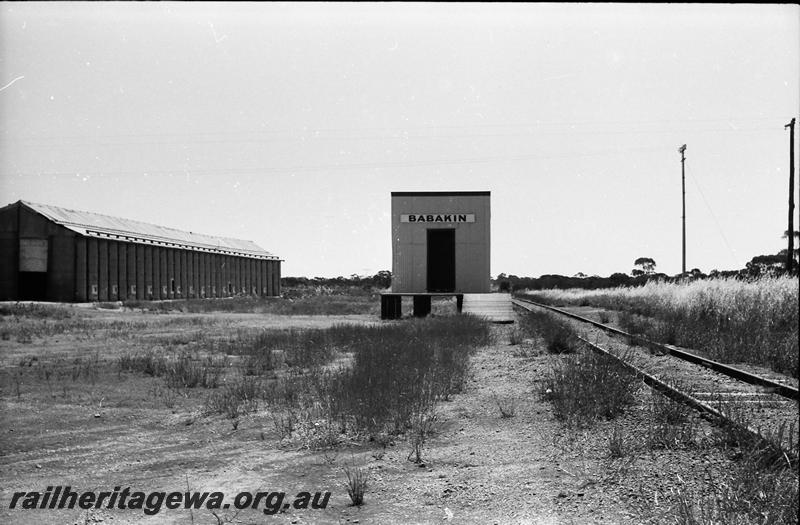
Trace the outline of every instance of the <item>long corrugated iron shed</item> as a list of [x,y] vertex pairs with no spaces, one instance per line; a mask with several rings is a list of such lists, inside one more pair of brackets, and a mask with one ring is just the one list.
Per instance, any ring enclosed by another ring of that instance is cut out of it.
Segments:
[[184,231],[138,221],[89,212],[72,210],[54,206],[34,203],[20,200],[20,203],[56,223],[81,235],[144,244],[152,244],[210,252],[274,260],[280,260],[278,257],[266,251],[251,241],[219,237]]

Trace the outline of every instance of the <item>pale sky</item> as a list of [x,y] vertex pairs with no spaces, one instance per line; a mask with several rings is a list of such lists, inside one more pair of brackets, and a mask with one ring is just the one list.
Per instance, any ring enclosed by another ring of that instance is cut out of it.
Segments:
[[740,269],[752,256],[780,251],[787,223],[789,134],[783,127],[800,112],[800,7],[793,5],[464,4],[264,3],[0,3],[0,206],[22,200],[119,216],[197,232],[251,240],[284,259],[284,276],[364,275],[391,268],[390,195],[392,191],[492,191],[492,272],[523,275],[630,272],[637,257],[653,257],[659,270],[672,275],[681,271],[681,180],[679,147],[686,143],[687,268]]

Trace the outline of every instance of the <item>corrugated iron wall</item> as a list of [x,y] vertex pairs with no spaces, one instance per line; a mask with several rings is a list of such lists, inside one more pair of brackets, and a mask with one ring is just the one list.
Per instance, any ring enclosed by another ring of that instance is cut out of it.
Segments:
[[276,293],[273,281],[273,273],[274,275],[273,266],[273,261],[266,261],[265,263],[266,267],[265,272],[265,276],[268,293],[270,295],[276,294]]
[[256,266],[256,286],[258,290],[258,295],[266,295],[266,291],[263,287],[263,276],[264,260],[253,261]]
[[138,287],[137,282],[136,253],[136,244],[131,244],[127,246],[126,255],[127,283],[126,296],[128,300],[135,300],[137,297],[137,291]]
[[73,232],[18,204],[13,204],[0,209],[0,300],[18,300],[22,299],[60,301],[74,301],[75,259],[75,241],[78,236]]
[[236,295],[240,293],[242,277],[240,261],[235,257],[230,257],[231,264],[233,276],[232,281],[232,287],[230,295],[232,296]]
[[187,290],[187,297],[192,298],[198,297],[196,295],[197,285],[195,277],[196,265],[196,252],[187,252],[187,265],[186,276],[188,289]]
[[74,283],[76,279],[75,261],[75,244],[76,236],[65,230],[63,233],[51,235],[48,249],[49,253],[47,271],[47,300],[63,302],[74,301]]
[[181,289],[180,293],[182,298],[189,298],[189,291],[190,287],[189,282],[189,252],[186,250],[180,250],[181,276]]
[[20,291],[20,239],[36,248],[30,257],[41,255],[42,261],[24,283],[27,287],[31,281],[42,285],[34,291],[43,296],[27,298],[66,302],[137,300],[226,297],[239,294],[262,296],[279,295],[280,262],[155,245],[133,243],[118,239],[82,236],[17,203],[0,209],[0,300],[19,300],[21,293],[32,294],[33,288]]
[[204,252],[198,254],[199,258],[199,263],[200,289],[201,297],[215,297],[212,293],[212,287],[210,274],[211,260],[212,255]]
[[157,251],[158,251],[159,276],[158,287],[158,299],[164,300],[169,299],[168,284],[168,261],[167,248],[159,246]]
[[127,244],[123,243],[117,243],[117,258],[118,278],[117,299],[122,301],[128,299],[128,285],[127,270],[128,266],[127,261]]
[[141,245],[131,245],[135,257],[134,264],[136,276],[136,282],[135,299],[140,300],[145,298],[147,287],[146,283],[145,246]]
[[[144,275],[144,291],[143,289],[142,299],[148,300],[153,298],[154,293],[153,246],[144,246],[143,257],[145,274]],[[139,253],[137,249],[137,256]],[[139,264],[137,260],[137,265]]]
[[108,242],[102,239],[97,241],[98,259],[98,282],[99,286],[98,293],[98,301],[109,301],[108,264]]
[[88,301],[97,301],[99,298],[99,271],[98,240],[94,238],[86,238],[87,258],[87,297]]
[[[66,284],[59,284],[61,300],[70,301],[161,300],[165,299],[227,297],[238,295],[272,296],[279,295],[279,262],[163,247],[76,236],[69,244],[63,239],[56,241],[61,255],[54,266],[73,267],[63,261],[74,261],[74,278]],[[55,270],[53,276],[65,273]]]
[[[393,192],[391,197],[392,229],[392,292],[423,293],[428,291],[428,231],[435,229],[455,229],[455,252],[454,263],[455,292],[470,293],[487,293],[490,287],[490,227],[491,213],[490,192]],[[408,221],[407,215],[437,216],[438,221]],[[465,220],[452,220],[458,214],[463,214]]]
[[18,298],[18,284],[19,236],[18,213],[18,208],[10,205],[0,209],[0,299],[10,300]]
[[114,241],[109,241],[105,244],[108,250],[108,300],[113,301],[118,300],[119,272],[118,243]]
[[74,300],[78,302],[84,302],[88,301],[87,264],[87,258],[88,254],[87,245],[87,240],[82,237],[77,237],[75,245],[75,266],[76,270],[75,291]]

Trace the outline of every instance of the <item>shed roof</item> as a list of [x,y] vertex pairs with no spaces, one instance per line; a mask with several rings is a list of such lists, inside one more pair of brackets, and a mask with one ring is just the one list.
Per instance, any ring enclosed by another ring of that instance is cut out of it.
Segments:
[[266,251],[251,241],[194,233],[138,221],[89,212],[72,210],[55,206],[39,204],[20,200],[17,204],[22,204],[52,221],[81,235],[145,244],[151,244],[248,257],[277,260],[278,257]]
[[410,192],[396,191],[391,193],[391,197],[424,197],[428,196],[433,197],[459,197],[482,196],[490,196],[491,192],[489,191],[424,191]]

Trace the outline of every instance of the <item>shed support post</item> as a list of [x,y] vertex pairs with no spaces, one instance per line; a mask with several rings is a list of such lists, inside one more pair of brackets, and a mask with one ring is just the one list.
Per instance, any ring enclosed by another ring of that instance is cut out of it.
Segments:
[[401,296],[385,295],[381,295],[381,319],[386,319],[390,320],[402,318],[401,305],[402,305]]
[[431,311],[431,296],[413,296],[413,315],[416,317],[426,317]]

